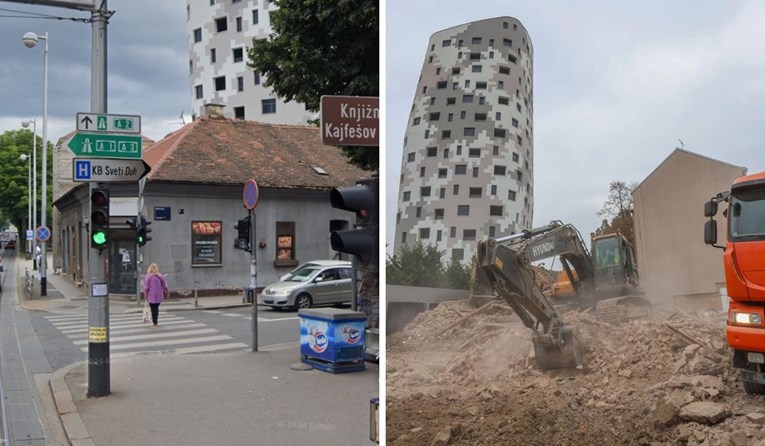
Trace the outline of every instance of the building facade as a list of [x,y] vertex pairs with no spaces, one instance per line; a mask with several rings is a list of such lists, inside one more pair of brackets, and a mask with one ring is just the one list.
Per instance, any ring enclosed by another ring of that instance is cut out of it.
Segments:
[[405,136],[399,191],[394,248],[420,240],[426,244],[434,244],[451,259],[470,262],[478,240],[487,237],[500,237],[531,227],[533,214],[533,48],[527,31],[519,21],[510,17],[500,17],[465,24],[437,32],[430,37]]
[[286,103],[281,100],[268,88],[264,87],[265,76],[247,67],[247,51],[253,39],[265,39],[271,34],[270,13],[277,7],[268,0],[187,0],[187,30],[189,42],[189,64],[192,113],[193,117],[202,116],[204,105],[210,103],[225,105],[227,117],[250,120],[267,123],[304,124],[314,116],[306,110],[304,105],[293,101]]
[[641,286],[654,307],[666,309],[678,308],[692,312],[701,309],[720,309],[725,285],[725,277],[721,250],[704,244],[704,223],[709,219],[703,216],[704,203],[718,193],[729,189],[733,181],[746,173],[746,168],[713,159],[681,149],[676,149],[647,177],[643,180],[633,193],[636,255],[639,268]]
[[[139,282],[150,263],[157,263],[175,294],[191,295],[196,289],[202,296],[240,291],[250,284],[250,253],[233,247],[238,233],[234,226],[248,214],[243,201],[244,184],[253,177],[259,185],[255,230],[258,289],[268,285],[300,264],[311,260],[341,258],[330,246],[330,232],[333,227],[350,227],[355,219],[353,215],[330,206],[330,192],[333,187],[350,186],[372,174],[349,164],[336,147],[323,145],[318,127],[251,122],[226,118],[220,107],[208,105],[201,117],[143,150],[143,160],[152,167],[141,190],[137,183],[110,183],[110,226],[108,247],[97,254],[104,263],[110,294],[134,295],[140,289]],[[53,183],[57,221],[54,226],[53,261],[56,272],[78,283],[89,283],[89,258],[96,250],[90,249],[88,212],[90,199],[87,183],[75,183],[73,188],[56,190],[62,183]],[[136,216],[138,208],[151,224],[151,242],[137,248],[135,232],[127,222]],[[60,145],[65,146],[68,141],[62,138]],[[54,153],[54,164],[60,165]]]

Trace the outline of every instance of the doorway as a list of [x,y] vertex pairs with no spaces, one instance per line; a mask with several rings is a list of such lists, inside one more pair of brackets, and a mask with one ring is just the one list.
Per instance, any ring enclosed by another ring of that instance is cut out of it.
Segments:
[[127,294],[134,295],[137,289],[136,286],[136,248],[135,231],[130,231],[112,230],[110,233],[112,240],[110,245],[109,264],[109,287],[110,293],[117,294]]

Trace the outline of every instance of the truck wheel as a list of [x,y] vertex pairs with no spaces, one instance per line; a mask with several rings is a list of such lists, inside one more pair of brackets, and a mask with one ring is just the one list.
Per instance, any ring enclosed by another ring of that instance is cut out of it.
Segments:
[[765,385],[748,381],[743,381],[743,386],[746,393],[751,395],[756,394],[765,394]]

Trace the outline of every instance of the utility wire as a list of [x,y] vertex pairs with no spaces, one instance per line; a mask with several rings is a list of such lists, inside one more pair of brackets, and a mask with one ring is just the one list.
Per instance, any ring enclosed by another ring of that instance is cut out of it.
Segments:
[[90,18],[67,17],[63,17],[46,14],[23,11],[4,8],[0,8],[0,11],[5,12],[17,14],[18,15],[0,15],[0,18],[10,18],[33,19],[63,20],[68,20],[76,22],[88,23],[92,22]]

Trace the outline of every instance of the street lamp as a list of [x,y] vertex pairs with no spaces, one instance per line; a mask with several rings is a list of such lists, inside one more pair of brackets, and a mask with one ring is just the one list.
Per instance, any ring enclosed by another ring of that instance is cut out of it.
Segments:
[[[43,146],[42,151],[42,185],[41,218],[41,226],[46,226],[47,208],[47,118],[48,96],[48,46],[49,40],[47,31],[42,37],[29,31],[23,37],[23,42],[26,47],[31,48],[35,47],[39,39],[45,40],[44,55],[44,80],[43,103],[43,138],[42,142]],[[46,253],[46,242],[42,240],[40,268],[40,292],[41,296],[47,296],[47,281],[46,272],[47,268]]]
[[[32,164],[31,166],[32,157],[26,154],[21,154],[19,158],[23,161],[27,161],[28,167],[28,209],[27,230],[29,230],[32,224]],[[30,257],[30,253],[35,251],[33,245],[30,251],[30,244],[28,239],[26,239],[26,234],[25,239],[27,240],[26,257],[28,260]]]
[[[32,193],[31,197],[32,213],[32,218],[28,221],[34,234],[37,224],[37,174],[36,151],[36,119],[32,119],[21,123],[22,127],[27,128],[32,124],[33,128],[33,140],[32,163],[32,187],[31,189]],[[35,254],[37,245],[36,240],[33,234],[32,242],[32,253]]]

